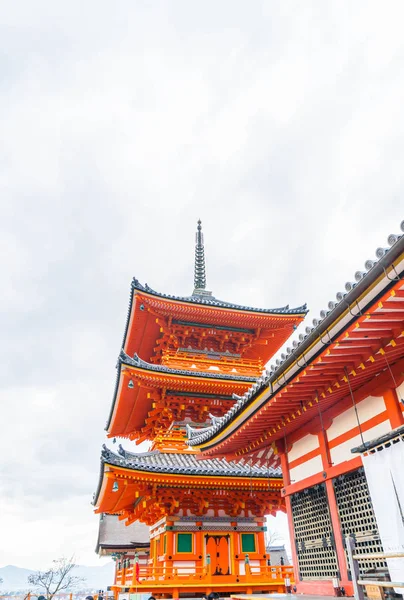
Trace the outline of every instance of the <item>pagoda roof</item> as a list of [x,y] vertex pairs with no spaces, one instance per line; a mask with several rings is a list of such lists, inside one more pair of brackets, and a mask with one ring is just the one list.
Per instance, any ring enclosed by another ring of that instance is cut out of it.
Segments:
[[[279,469],[258,467],[245,464],[241,460],[238,464],[217,458],[199,462],[195,455],[155,451],[137,454],[120,449],[118,454],[103,446],[101,457],[101,471],[97,490],[93,500],[97,512],[112,514],[119,514],[120,518],[128,523],[138,520],[151,525],[167,514],[176,515],[183,498],[187,509],[195,515],[205,514],[208,505],[219,507],[229,516],[237,516],[240,509],[250,511],[253,515],[262,517],[266,514],[274,514],[278,510],[285,511],[285,504],[281,494],[283,482]],[[245,507],[240,507],[239,502],[244,503]]]
[[135,278],[132,279],[132,290],[146,293],[156,297],[175,301],[207,306],[217,308],[227,308],[232,310],[259,313],[274,315],[302,315],[308,312],[306,304],[291,309],[288,305],[277,308],[259,308],[232,303],[220,300],[213,296],[195,292],[189,296],[176,296],[158,292],[151,288],[147,283],[143,285]]
[[230,462],[223,458],[215,458],[204,460],[198,460],[195,454],[171,453],[156,451],[141,453],[132,453],[119,446],[118,454],[114,453],[104,445],[101,454],[103,463],[134,470],[154,473],[186,475],[190,477],[210,476],[219,477],[276,478],[283,478],[280,468],[264,468],[241,463]]
[[[131,390],[123,389],[123,369],[128,368],[134,369],[141,378],[150,385],[153,381],[156,387],[161,387],[169,385],[174,389],[187,389],[183,379],[188,380],[189,386],[206,391],[216,383],[217,393],[223,393],[223,386],[230,388],[230,395],[234,389],[243,390],[257,380],[255,378],[231,373],[227,374],[214,371],[209,372],[194,370],[174,369],[163,365],[153,364],[143,360],[135,354],[133,358],[121,350],[117,363],[117,376],[112,404],[105,429],[109,431],[119,404],[119,399],[122,393],[128,395]],[[138,412],[132,417],[138,420],[141,416],[145,418],[150,408],[150,401],[142,407],[142,415]],[[128,431],[113,430],[110,435],[127,435]],[[125,410],[128,409],[129,403]]]
[[195,250],[194,290],[192,294],[187,296],[177,296],[159,292],[135,278],[132,281],[128,312],[122,346],[125,351],[131,356],[136,353],[146,360],[151,360],[158,351],[158,341],[166,336],[170,337],[171,329],[191,328],[192,334],[196,333],[196,328],[213,329],[212,336],[218,335],[219,330],[231,332],[231,337],[240,334],[254,335],[254,339],[244,339],[237,342],[242,348],[241,354],[243,358],[257,360],[266,363],[270,358],[287,339],[308,312],[306,304],[293,308],[288,305],[276,308],[258,308],[224,301],[215,297],[206,288],[206,279],[205,256],[201,222],[198,221]]
[[157,340],[162,336],[160,317],[177,326],[206,328],[251,334],[260,331],[259,338],[242,354],[246,358],[262,359],[264,364],[287,339],[308,312],[306,305],[295,308],[284,307],[271,309],[254,308],[221,301],[212,296],[196,293],[190,296],[173,296],[156,292],[147,285],[142,285],[135,277],[132,282],[129,305],[122,346],[131,357],[135,352],[149,361],[155,353]]
[[176,452],[171,453],[161,452],[157,450],[151,452],[137,453],[128,452],[119,446],[118,454],[112,451],[104,443],[101,453],[101,470],[97,490],[94,495],[93,504],[97,505],[105,477],[105,473],[111,468],[116,468],[136,472],[139,479],[142,472],[146,480],[149,475],[159,475],[168,486],[176,484],[175,477],[186,475],[186,480],[180,479],[181,485],[204,487],[203,478],[225,478],[229,480],[228,488],[231,484],[231,480],[243,478],[250,481],[257,480],[261,481],[274,479],[279,480],[279,485],[282,485],[282,474],[280,468],[267,467],[267,468],[248,465],[241,461],[237,463],[229,461],[223,458],[215,458],[204,460],[198,460],[195,454],[184,454]]
[[122,364],[150,371],[172,375],[176,375],[188,377],[199,377],[211,379],[222,379],[230,381],[256,382],[256,378],[247,376],[233,374],[221,373],[214,371],[209,372],[190,369],[189,370],[172,368],[165,365],[153,364],[143,360],[135,353],[133,359],[125,353],[122,349],[118,359],[118,367]]
[[[365,264],[366,271],[356,271],[354,282],[346,282],[345,293],[337,292],[335,301],[330,301],[326,310],[320,312],[320,319],[313,319],[313,326],[306,327],[306,333],[299,336],[264,377],[238,398],[234,406],[223,416],[208,427],[197,429],[188,428],[188,443],[192,446],[199,446],[205,456],[218,454],[233,456],[250,455],[266,457],[261,448],[301,426],[302,422],[315,418],[317,409],[310,410],[315,401],[326,408],[349,393],[346,383],[339,382],[336,390],[326,387],[333,384],[313,378],[313,369],[324,367],[324,357],[330,356],[334,347],[336,356],[344,343],[344,351],[339,358],[327,359],[334,362],[334,381],[336,363],[343,379],[346,365],[354,371],[352,388],[357,389],[377,374],[386,369],[385,361],[377,360],[384,355],[386,349],[367,366],[356,364],[359,354],[376,352],[373,346],[379,332],[387,338],[392,334],[393,342],[387,350],[392,364],[403,356],[402,338],[398,344],[394,337],[401,337],[401,329],[404,319],[404,285],[402,281],[404,270],[404,236],[390,235],[388,239],[391,249],[379,248],[375,251],[377,260],[368,260]],[[373,327],[372,334],[365,332],[361,340],[362,346],[359,352],[355,343],[355,330],[359,328]],[[308,396],[309,390],[313,400],[302,409],[296,408],[293,418],[289,415],[292,400],[303,406],[302,398]],[[272,431],[265,439],[256,432],[258,417],[261,430],[268,427]],[[356,376],[355,368],[360,371],[360,376]],[[404,220],[400,226],[404,232]]]

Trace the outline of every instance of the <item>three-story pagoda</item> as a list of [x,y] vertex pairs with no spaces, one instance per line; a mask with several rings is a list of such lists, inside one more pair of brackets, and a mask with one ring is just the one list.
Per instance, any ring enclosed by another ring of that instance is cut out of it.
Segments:
[[127,561],[118,562],[114,590],[117,596],[122,591],[146,590],[158,596],[201,595],[212,590],[222,592],[283,591],[287,567],[271,567],[265,548],[265,516],[285,509],[280,492],[283,485],[280,470],[270,467],[228,462],[223,458],[202,461],[197,451],[187,444],[187,435],[208,424],[219,426],[222,418],[246,392],[262,381],[265,364],[284,343],[306,314],[306,305],[296,308],[258,309],[227,303],[216,299],[206,288],[206,280],[203,236],[199,220],[196,234],[194,292],[190,297],[175,297],[157,292],[136,280],[132,281],[130,302],[122,349],[118,358],[116,387],[106,430],[109,438],[126,438],[138,443],[147,440],[152,442],[150,450],[144,453],[127,452],[120,445],[118,455],[103,446],[100,479],[94,502],[97,513],[118,515],[128,525],[138,521],[150,526],[150,555],[147,564],[135,567]]

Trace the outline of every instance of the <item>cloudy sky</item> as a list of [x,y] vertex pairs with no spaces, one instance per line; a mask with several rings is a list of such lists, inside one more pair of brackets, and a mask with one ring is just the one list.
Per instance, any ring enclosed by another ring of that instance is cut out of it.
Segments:
[[[90,503],[99,477],[99,456],[115,381],[115,364],[123,334],[132,275],[162,292],[188,294],[193,288],[193,249],[196,220],[202,218],[206,245],[208,287],[221,299],[263,307],[308,303],[312,319],[394,231],[404,216],[404,47],[402,31],[403,2],[341,1],[146,0],[110,2],[102,0],[17,0],[0,4],[0,90],[1,306],[0,566],[10,564],[42,569],[55,557],[74,553],[81,564],[100,564],[94,552],[98,524]],[[284,531],[283,520],[274,525]]]

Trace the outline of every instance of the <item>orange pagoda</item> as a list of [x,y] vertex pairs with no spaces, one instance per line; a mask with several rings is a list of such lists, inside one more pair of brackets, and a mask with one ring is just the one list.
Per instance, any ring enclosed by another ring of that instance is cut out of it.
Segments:
[[126,438],[135,442],[151,441],[150,451],[142,453],[130,452],[120,446],[117,454],[103,446],[100,478],[94,501],[96,512],[105,515],[116,515],[128,525],[138,521],[150,527],[150,554],[146,562],[120,554],[113,589],[116,597],[129,592],[144,591],[160,597],[199,596],[214,591],[226,594],[232,592],[242,593],[284,591],[293,570],[287,566],[272,567],[265,546],[265,516],[286,508],[282,493],[283,483],[280,470],[266,465],[252,466],[246,462],[232,463],[221,457],[200,461],[199,451],[187,445],[187,436],[207,425],[219,428],[225,414],[236,410],[245,394],[251,393],[266,380],[265,364],[287,339],[306,314],[306,305],[296,308],[258,309],[227,303],[214,298],[206,288],[205,259],[201,223],[199,220],[196,237],[194,291],[190,297],[176,297],[158,293],[134,278],[122,349],[118,360],[115,393],[106,429],[109,438]]

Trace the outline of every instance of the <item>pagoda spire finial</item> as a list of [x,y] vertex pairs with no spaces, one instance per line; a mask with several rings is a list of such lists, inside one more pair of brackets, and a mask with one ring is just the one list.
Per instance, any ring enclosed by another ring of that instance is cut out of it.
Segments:
[[211,292],[206,290],[206,270],[205,263],[204,244],[204,240],[202,230],[202,223],[199,218],[197,225],[196,239],[195,248],[195,256],[194,279],[194,295],[211,295]]

